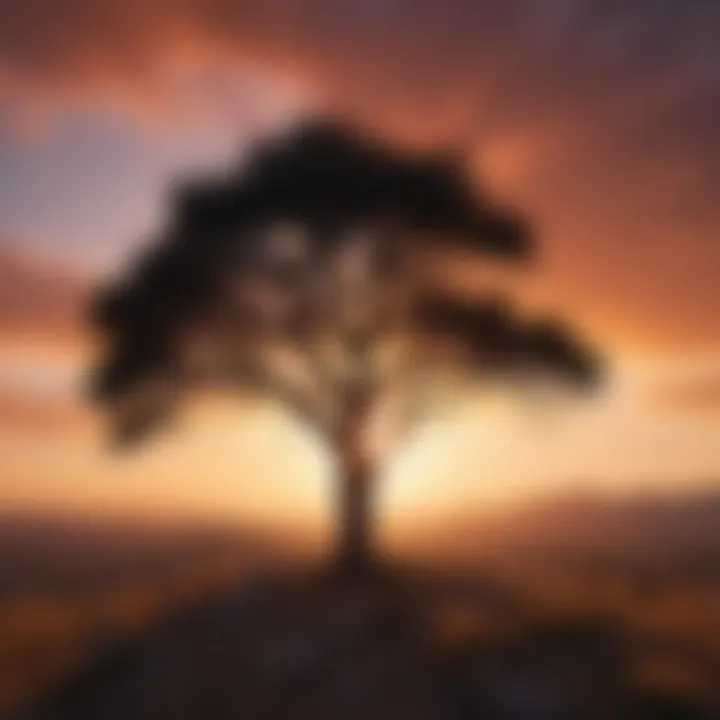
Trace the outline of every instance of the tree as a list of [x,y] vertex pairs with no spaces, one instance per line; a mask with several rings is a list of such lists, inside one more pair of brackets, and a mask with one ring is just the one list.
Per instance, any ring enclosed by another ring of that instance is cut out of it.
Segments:
[[235,173],[181,186],[172,199],[172,215],[160,239],[122,281],[99,292],[92,307],[93,322],[105,338],[105,354],[94,377],[94,394],[109,408],[118,441],[130,444],[170,417],[186,391],[209,386],[267,391],[280,399],[318,429],[335,448],[341,469],[336,561],[348,573],[368,568],[371,556],[373,462],[363,442],[363,431],[374,408],[390,389],[412,399],[443,378],[503,378],[522,383],[550,379],[578,388],[588,386],[596,376],[596,362],[568,331],[553,321],[525,321],[501,298],[466,299],[448,289],[429,288],[422,271],[423,259],[456,248],[509,262],[526,262],[532,253],[528,226],[512,213],[497,207],[473,190],[467,169],[453,157],[405,153],[373,138],[362,137],[340,123],[312,121],[284,137],[260,143]]

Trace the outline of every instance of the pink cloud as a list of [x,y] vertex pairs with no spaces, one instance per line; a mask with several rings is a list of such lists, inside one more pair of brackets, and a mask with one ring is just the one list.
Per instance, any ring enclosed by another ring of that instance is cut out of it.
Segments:
[[83,327],[84,300],[88,281],[70,268],[41,255],[31,253],[17,244],[0,243],[0,344],[16,338],[26,338],[45,339],[53,343],[72,343],[78,339]]

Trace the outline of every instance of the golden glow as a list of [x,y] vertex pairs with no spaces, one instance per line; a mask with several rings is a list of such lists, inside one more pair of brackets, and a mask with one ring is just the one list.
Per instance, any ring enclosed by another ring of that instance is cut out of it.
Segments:
[[[682,374],[684,365],[634,365],[619,369],[606,391],[596,398],[552,411],[546,407],[520,402],[498,392],[472,394],[455,414],[446,413],[404,435],[391,424],[377,423],[382,465],[378,493],[383,527],[403,531],[430,520],[449,523],[454,514],[549,495],[560,490],[600,489],[621,493],[644,487],[654,490],[716,482],[720,469],[720,416],[659,411],[648,394],[655,384]],[[134,453],[116,456],[104,449],[98,420],[67,387],[64,403],[71,397],[75,414],[83,422],[63,427],[0,425],[0,451],[3,463],[0,503],[4,508],[47,509],[98,514],[142,514],[215,518],[303,532],[328,526],[332,510],[334,458],[315,435],[296,420],[270,404],[226,398],[193,406],[178,424]],[[29,403],[34,391],[47,386],[30,379],[27,387],[15,385],[17,397]],[[76,372],[50,373],[32,364],[44,378],[77,378]],[[57,402],[55,391],[45,397],[45,402]],[[708,358],[702,365],[710,367],[714,359]]]

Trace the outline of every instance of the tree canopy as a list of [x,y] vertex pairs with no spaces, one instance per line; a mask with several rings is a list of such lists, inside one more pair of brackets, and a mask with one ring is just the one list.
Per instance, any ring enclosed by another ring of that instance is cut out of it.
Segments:
[[[136,439],[170,415],[183,390],[203,385],[266,389],[308,416],[330,423],[347,397],[347,388],[359,378],[374,389],[434,363],[490,376],[551,378],[572,387],[587,387],[597,376],[597,361],[567,328],[554,321],[523,319],[504,298],[468,299],[424,287],[414,271],[422,249],[449,250],[455,247],[520,264],[532,257],[530,225],[512,211],[495,205],[474,187],[467,167],[450,155],[402,151],[378,139],[363,136],[339,122],[310,121],[285,136],[260,142],[236,170],[219,177],[183,184],[171,197],[170,217],[158,240],[119,282],[99,291],[92,308],[92,321],[105,340],[105,353],[93,380],[94,395],[111,407],[120,440]],[[443,356],[436,349],[457,349]]]

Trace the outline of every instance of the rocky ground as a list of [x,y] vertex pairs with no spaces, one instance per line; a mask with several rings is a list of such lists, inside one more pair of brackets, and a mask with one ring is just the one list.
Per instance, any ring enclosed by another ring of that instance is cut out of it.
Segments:
[[[720,718],[714,659],[676,641],[671,647],[650,648],[653,657],[671,657],[682,664],[667,681],[651,686],[640,680],[637,671],[638,638],[616,619],[600,614],[544,614],[533,611],[526,600],[494,584],[434,577],[412,578],[392,575],[354,583],[306,574],[250,580],[171,616],[142,637],[109,650],[92,668],[40,703],[15,716],[15,720],[152,719],[301,718],[412,718],[474,718],[612,720]],[[681,689],[675,679],[694,671],[692,691]]]

